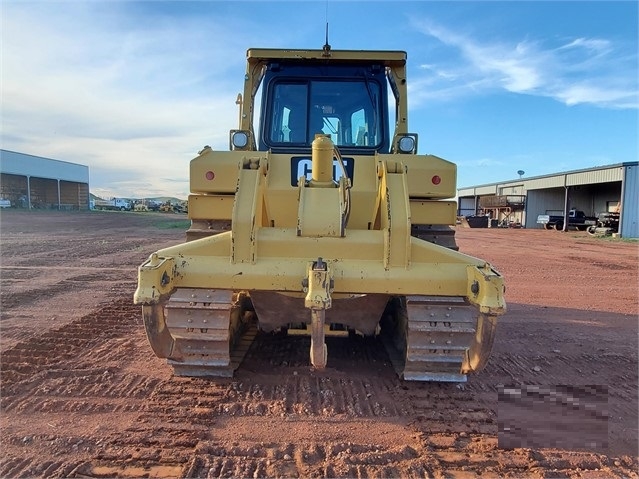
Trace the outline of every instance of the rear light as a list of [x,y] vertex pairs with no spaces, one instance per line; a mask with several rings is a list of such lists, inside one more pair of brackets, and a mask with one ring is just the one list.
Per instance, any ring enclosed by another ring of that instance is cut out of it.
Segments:
[[431,180],[434,185],[439,185],[441,182],[441,177],[437,175],[434,175]]

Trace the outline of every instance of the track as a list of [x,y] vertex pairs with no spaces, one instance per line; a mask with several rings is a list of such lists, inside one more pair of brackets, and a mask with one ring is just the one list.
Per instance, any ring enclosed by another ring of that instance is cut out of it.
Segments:
[[[382,338],[392,363],[399,377],[411,381],[428,381],[467,382],[467,373],[481,370],[487,361],[492,348],[495,333],[494,322],[481,315],[461,298],[410,296],[393,299],[382,323]],[[484,332],[479,343],[477,341],[477,330]]]
[[[181,288],[177,290],[168,301],[158,305],[143,307],[143,318],[148,339],[158,356],[167,358],[176,375],[190,377],[232,377],[255,338],[258,326],[249,297],[229,291]],[[466,382],[468,372],[481,370],[488,359],[496,330],[480,324],[490,324],[461,298],[443,298],[410,296],[393,298],[389,304],[382,323],[381,338],[395,370],[401,379],[414,381]],[[281,301],[279,315],[295,318],[300,312],[283,310]],[[476,343],[477,330],[485,332],[482,343]],[[479,356],[479,360],[469,361],[471,353]]]
[[232,377],[251,344],[257,331],[254,315],[243,307],[247,301],[244,296],[225,291],[182,288],[175,292],[168,301],[158,305],[143,307],[143,318],[149,341],[160,357],[167,357],[177,376],[185,376]]

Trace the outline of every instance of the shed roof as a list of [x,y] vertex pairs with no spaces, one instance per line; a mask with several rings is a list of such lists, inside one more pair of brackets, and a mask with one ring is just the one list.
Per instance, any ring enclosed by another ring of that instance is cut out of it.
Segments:
[[514,179],[498,182],[490,183],[458,188],[458,196],[463,196],[481,194],[496,194],[497,188],[502,187],[521,185],[527,190],[564,186],[564,180],[568,186],[583,184],[603,183],[622,180],[622,169],[629,166],[638,166],[639,162],[627,162],[568,171],[549,174],[531,177]]
[[59,180],[82,183],[89,183],[89,167],[84,165],[22,153],[6,150],[0,150],[0,173]]

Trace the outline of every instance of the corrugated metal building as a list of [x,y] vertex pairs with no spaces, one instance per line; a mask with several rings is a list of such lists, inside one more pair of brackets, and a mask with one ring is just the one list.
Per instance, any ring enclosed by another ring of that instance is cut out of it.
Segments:
[[[467,187],[458,189],[458,215],[465,216],[489,213],[494,220],[518,223],[527,228],[541,227],[535,222],[539,214],[550,214],[563,215],[565,209],[573,208],[583,211],[590,216],[596,216],[600,213],[620,211],[619,235],[628,238],[639,238],[639,162],[624,163],[565,172],[497,183]],[[501,203],[494,197],[505,197]]]
[[12,207],[32,209],[85,210],[89,208],[89,170],[88,166],[0,149],[0,197],[11,202]]

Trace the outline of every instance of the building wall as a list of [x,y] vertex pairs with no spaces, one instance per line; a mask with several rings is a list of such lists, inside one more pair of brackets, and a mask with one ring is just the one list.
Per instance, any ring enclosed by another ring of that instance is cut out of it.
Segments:
[[566,184],[570,186],[586,184],[599,184],[611,182],[617,182],[622,180],[623,172],[623,167],[620,165],[614,167],[588,170],[579,172],[566,173]]
[[459,198],[458,205],[458,216],[467,216],[476,214],[475,207],[475,201],[474,197],[472,198]]
[[89,185],[84,183],[66,182],[61,180],[60,185],[60,192],[61,196],[60,201],[60,209],[65,210],[85,210],[89,209]]
[[593,193],[593,208],[595,216],[596,214],[613,211],[619,205],[621,198],[622,182],[606,183],[598,186]]
[[536,228],[541,227],[536,222],[538,215],[545,214],[562,214],[564,209],[565,191],[563,187],[561,188],[556,188],[540,190],[534,190],[528,191],[524,224],[526,228]]
[[53,205],[57,205],[58,201],[57,185],[57,181],[52,179],[38,178],[30,178],[31,206],[36,209],[53,209]]
[[620,230],[620,236],[627,238],[639,238],[639,166],[635,165],[631,166],[626,166],[624,178]]
[[569,187],[568,193],[569,199],[569,209],[575,209],[583,211],[587,216],[594,216],[598,213],[595,207],[595,198],[598,189],[596,185],[579,185]]
[[506,186],[499,188],[499,195],[525,195],[526,190],[523,184]]

